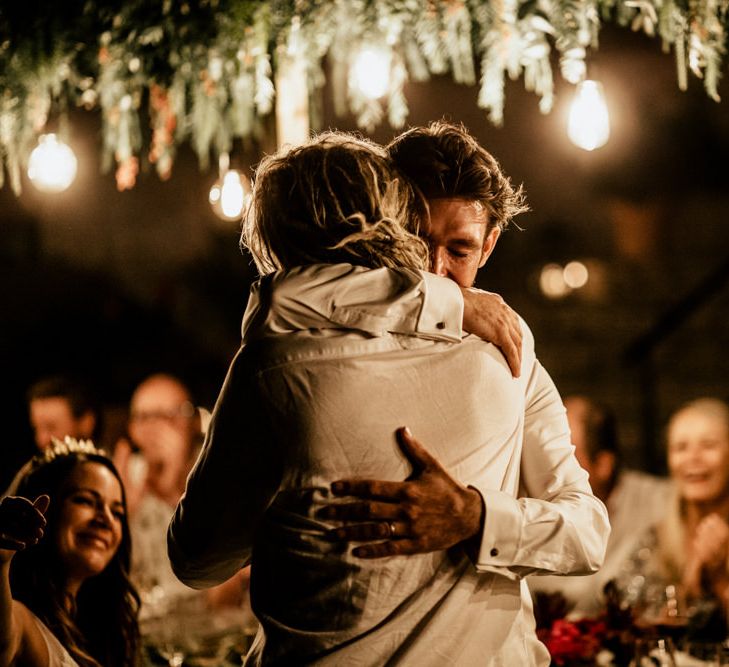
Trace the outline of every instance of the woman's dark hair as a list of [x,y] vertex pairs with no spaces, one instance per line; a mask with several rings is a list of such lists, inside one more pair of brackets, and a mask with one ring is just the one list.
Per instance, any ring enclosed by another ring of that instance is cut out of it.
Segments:
[[[131,541],[126,512],[126,499],[122,481],[113,463],[97,449],[93,452],[68,452],[57,455],[40,454],[33,459],[12,493],[33,500],[44,493],[52,499],[46,515],[47,525],[43,538],[36,545],[17,552],[12,561],[10,576],[13,598],[23,603],[46,624],[81,667],[129,667],[138,664],[139,646],[139,632],[138,623],[139,597],[129,578]],[[124,508],[121,543],[113,558],[102,572],[86,580],[80,588],[73,608],[69,613],[64,584],[65,575],[56,551],[56,530],[67,481],[76,468],[87,463],[95,463],[108,468],[120,483]]]

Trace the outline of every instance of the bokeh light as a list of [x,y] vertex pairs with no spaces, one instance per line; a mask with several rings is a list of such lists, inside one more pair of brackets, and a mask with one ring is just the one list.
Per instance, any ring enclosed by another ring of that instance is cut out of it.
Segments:
[[38,145],[30,154],[28,166],[28,176],[38,190],[45,192],[60,192],[66,190],[74,180],[77,172],[77,159],[71,148],[66,144],[58,139],[54,133],[40,135]]
[[218,217],[227,221],[239,220],[245,207],[247,197],[250,192],[250,185],[238,170],[227,170],[222,177],[211,188],[209,195],[209,201]]
[[568,136],[573,143],[584,150],[591,151],[606,144],[610,135],[610,127],[609,116],[602,86],[598,81],[586,80],[577,85],[575,97],[570,108],[568,124]]
[[390,77],[392,56],[389,49],[382,48],[368,47],[361,50],[356,57],[352,69],[351,75],[353,84],[362,94],[371,99],[381,98],[387,91],[390,85]]
[[589,272],[587,266],[583,263],[579,261],[571,261],[564,267],[563,274],[563,280],[568,287],[572,289],[578,289],[585,286],[589,278]]

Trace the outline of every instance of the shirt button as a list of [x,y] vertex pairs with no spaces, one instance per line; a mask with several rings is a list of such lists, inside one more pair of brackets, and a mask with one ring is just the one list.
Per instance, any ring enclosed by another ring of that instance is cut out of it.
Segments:
[[499,552],[498,548],[493,548],[490,550],[490,554],[493,558],[494,557],[498,556]]
[[436,327],[437,329],[442,330],[446,328],[446,323],[442,321],[438,322],[437,321]]

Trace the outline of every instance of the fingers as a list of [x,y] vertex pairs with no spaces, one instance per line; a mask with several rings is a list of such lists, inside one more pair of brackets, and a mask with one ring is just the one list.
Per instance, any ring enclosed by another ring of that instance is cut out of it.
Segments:
[[318,511],[316,515],[320,519],[344,521],[360,521],[364,520],[373,521],[384,521],[396,519],[402,514],[398,504],[373,501],[352,503],[327,505]]
[[463,329],[497,346],[501,351],[514,378],[519,377],[521,372],[522,340],[523,336],[520,319],[516,312],[497,294],[473,288],[462,289],[464,297],[464,312]]
[[413,467],[415,474],[426,469],[436,469],[441,470],[442,466],[412,434],[408,427],[402,427],[396,430],[396,439],[401,450]]
[[709,534],[718,532],[723,533],[729,532],[729,525],[720,516],[715,513],[712,513],[705,517],[699,524],[697,528],[697,533],[705,533]]
[[50,497],[44,494],[37,497],[33,503],[33,506],[44,516],[50,504]]
[[511,338],[501,343],[499,347],[514,378],[520,377],[521,371],[522,352],[521,341]]
[[406,486],[404,482],[392,482],[376,480],[360,479],[346,479],[332,482],[331,489],[334,496],[354,496],[358,497],[392,502],[396,502],[402,495]]
[[[365,479],[346,479],[333,482],[331,486],[332,493],[336,496],[354,496],[391,502],[397,502],[406,496],[407,483]],[[411,477],[427,469],[442,471],[443,467],[438,460],[429,453],[422,443],[415,438],[407,427],[402,427],[396,430],[396,440],[402,452],[414,469]]]
[[4,498],[0,507],[0,548],[18,550],[36,543],[42,538],[46,520],[42,512],[48,508],[49,497],[44,495],[38,497],[33,504],[26,498],[13,496]]
[[367,559],[371,559],[419,553],[423,552],[423,548],[418,540],[408,539],[402,539],[357,546],[352,551],[352,555],[359,558]]
[[329,531],[328,536],[333,540],[337,541],[360,542],[371,542],[377,540],[393,540],[400,539],[406,535],[407,527],[404,522],[390,521],[380,521],[343,526]]
[[522,350],[523,335],[518,316],[507,304],[503,303],[502,321],[497,328],[497,338],[494,342],[500,349],[505,358],[514,378],[519,378],[521,372]]
[[25,542],[16,540],[9,537],[2,533],[0,533],[0,549],[15,551],[23,550],[26,546]]

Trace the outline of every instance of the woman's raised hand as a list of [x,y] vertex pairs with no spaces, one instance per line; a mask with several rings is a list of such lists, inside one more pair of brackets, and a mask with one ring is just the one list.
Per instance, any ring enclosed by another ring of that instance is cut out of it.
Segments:
[[703,518],[697,526],[692,545],[692,550],[684,571],[683,582],[689,595],[694,596],[700,596],[706,593],[706,586],[719,597],[723,596],[729,583],[729,569],[726,565],[729,561],[729,525],[717,514],[713,513]]
[[10,560],[15,552],[37,543],[42,536],[46,522],[44,515],[51,501],[47,495],[41,495],[32,502],[28,498],[17,496],[9,496],[0,500],[0,560]]
[[694,545],[694,549],[703,567],[708,574],[718,573],[725,573],[729,554],[729,525],[717,514],[710,514],[700,522],[696,530]]

